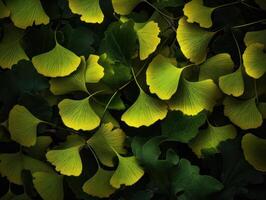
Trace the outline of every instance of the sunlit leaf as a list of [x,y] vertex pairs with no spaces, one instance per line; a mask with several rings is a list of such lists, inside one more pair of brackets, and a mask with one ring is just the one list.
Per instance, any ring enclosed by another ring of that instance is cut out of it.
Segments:
[[100,81],[103,78],[104,74],[104,68],[98,63],[99,59],[99,56],[95,55],[90,55],[88,59],[87,60],[86,77],[86,82],[89,83],[96,83]]
[[10,11],[2,1],[3,0],[0,0],[0,19],[3,18],[8,17],[10,15]]
[[141,2],[141,0],[112,0],[112,4],[115,12],[122,15],[126,15],[130,13],[135,7],[137,4]]
[[244,38],[245,45],[248,46],[254,43],[260,43],[266,45],[266,39],[265,34],[266,36],[266,30],[261,30],[259,31],[247,32]]

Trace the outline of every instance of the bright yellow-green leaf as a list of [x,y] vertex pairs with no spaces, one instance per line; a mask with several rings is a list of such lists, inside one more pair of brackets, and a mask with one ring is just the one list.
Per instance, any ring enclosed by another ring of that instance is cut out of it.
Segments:
[[146,72],[146,77],[147,83],[149,86],[150,92],[153,93],[157,94],[158,97],[164,100],[170,99],[171,97],[176,91],[178,87],[180,77],[183,69],[182,68],[178,68],[172,64],[170,59],[158,54],[152,61],[149,65]]
[[65,125],[76,130],[83,130],[87,131],[92,130],[99,126],[100,122],[100,118],[95,112],[91,106],[89,100],[90,102],[90,97],[87,97],[87,98],[79,100],[65,99],[59,103],[58,108],[59,106],[59,113]]
[[240,66],[235,72],[228,74],[225,75],[220,77],[219,80],[219,86],[222,91],[226,94],[228,95],[232,95],[236,97],[241,96],[244,92],[244,81],[242,73],[242,70]]
[[42,198],[42,199],[47,200],[63,200],[64,198],[63,180],[63,176],[58,175],[54,173],[40,172],[35,172],[33,175],[33,183],[35,188]]
[[4,36],[0,43],[0,66],[5,69],[11,69],[12,65],[19,63],[17,62],[24,59],[26,60],[29,60],[28,56],[25,53],[23,48],[21,47],[20,42],[23,36],[23,31],[19,29],[12,27],[6,27],[5,31],[4,32]]
[[244,38],[245,45],[248,46],[254,43],[261,43],[265,45],[266,45],[266,39],[265,34],[266,36],[266,30],[261,30],[259,31],[247,32]]
[[217,148],[220,143],[228,139],[232,139],[236,137],[236,132],[237,134],[235,127],[231,124],[218,127],[213,126],[209,122],[208,126],[209,125],[207,129],[201,130],[196,137],[191,141],[189,145],[192,149],[195,154],[199,157],[202,157],[202,150],[206,150],[211,149],[212,152],[218,152]]
[[130,14],[132,10],[136,7],[137,4],[141,2],[141,0],[112,0],[112,4],[115,12],[122,15],[126,15]]
[[8,128],[10,132],[11,136],[11,139],[17,142],[22,145],[29,147],[29,146],[33,146],[36,142],[37,128],[38,124],[42,121],[33,116],[25,107],[19,105],[15,105],[10,112],[8,122]]
[[151,54],[155,51],[157,47],[160,42],[159,33],[160,35],[160,29],[157,23],[153,21],[149,21],[145,23],[135,23],[134,28],[137,34],[139,42],[140,47],[139,51],[140,57],[141,60],[145,60]]
[[3,0],[0,0],[0,19],[3,18],[8,17],[10,15],[10,11],[2,1]]
[[48,52],[35,56],[32,59],[33,64],[39,73],[49,77],[60,77],[69,75],[77,69],[82,59],[69,50],[65,48],[58,43],[56,41],[56,44],[54,48]]
[[10,9],[11,13],[10,17],[14,24],[18,27],[24,29],[28,27],[28,26],[32,26],[33,24],[37,25],[44,24],[48,24],[49,22],[49,18],[45,12],[40,1],[41,0],[28,0],[24,1],[10,0],[6,0],[7,6]]
[[228,97],[223,101],[224,107],[224,114],[236,125],[245,130],[248,129],[257,128],[261,126],[263,121],[262,116],[257,107],[255,102],[255,98],[250,99],[246,100],[239,100],[232,98]]
[[61,95],[69,93],[75,91],[82,91],[87,92],[86,81],[85,75],[86,69],[86,65],[85,58],[83,57],[81,57],[81,61],[80,65],[77,70],[68,76],[64,77],[60,77],[51,79],[50,82],[50,89],[53,94],[57,95]]
[[113,187],[118,189],[119,188],[123,185],[129,186],[134,184],[144,175],[144,171],[143,170],[139,165],[135,156],[127,157],[123,157],[119,155],[118,156],[119,162],[118,166],[113,175],[110,181],[110,183]]
[[264,50],[265,46],[266,45],[258,43],[254,43],[248,46],[243,54],[243,63],[247,74],[252,77],[256,79],[260,78],[266,71],[266,54]]
[[69,6],[72,12],[76,14],[81,15],[80,19],[83,21],[84,21],[87,23],[102,23],[104,18],[104,16],[100,7],[99,0],[68,0],[69,2]]
[[59,146],[57,149],[51,150],[47,152],[46,156],[47,160],[55,166],[57,171],[64,175],[71,176],[71,175],[75,176],[79,176],[81,174],[82,170],[82,163],[81,158],[79,152],[81,148],[85,145],[85,142],[82,137],[81,137],[77,135],[71,135],[67,137],[67,141]]
[[110,167],[114,166],[113,159],[116,155],[115,151],[121,154],[125,154],[127,152],[124,148],[124,143],[126,136],[124,132],[120,128],[116,128],[115,129],[111,122],[107,124],[103,124],[98,130],[87,142],[93,149],[95,152],[99,160],[105,165]]
[[170,99],[169,104],[170,108],[173,110],[179,110],[183,112],[184,114],[189,115],[196,115],[203,110],[213,111],[212,110],[213,108],[216,103],[216,102],[220,96],[220,92],[218,88],[215,83],[211,80],[210,79],[197,82],[191,82],[185,79],[183,79],[181,84],[175,95]]
[[242,137],[242,147],[245,158],[255,169],[261,171],[266,172],[266,160],[265,156],[266,152],[266,139],[263,139],[256,136],[250,133],[247,134]]
[[108,197],[115,192],[116,189],[110,185],[110,180],[114,172],[115,171],[110,171],[102,169],[103,168],[98,168],[98,169],[95,175],[91,178],[85,182],[82,188],[84,192],[88,193],[90,195],[95,196],[101,198],[106,198]]
[[218,81],[219,77],[230,73],[233,72],[234,63],[233,62],[230,55],[227,53],[221,53],[207,59],[202,65],[201,63],[200,67],[199,80],[211,79],[215,81],[216,82]]
[[192,23],[196,22],[199,23],[200,26],[205,28],[209,28],[212,26],[212,22],[211,15],[215,8],[204,6],[203,0],[193,0],[185,4],[183,11],[184,11],[184,15],[187,16],[187,22]]
[[179,20],[179,25],[177,29],[177,34],[176,36],[182,52],[190,61],[194,63],[199,64],[205,61],[207,55],[207,51],[208,45],[213,36],[214,36],[215,32],[209,32],[199,27],[195,24],[188,23],[184,17]]
[[16,153],[8,154],[0,154],[0,174],[3,176],[7,177],[8,180],[13,183],[17,184],[22,185],[22,183],[21,174],[23,170],[28,170],[32,173],[39,171],[45,172],[54,173],[52,168],[44,162],[37,160],[25,155],[20,152]]
[[136,127],[145,126],[149,126],[159,120],[161,120],[165,118],[167,114],[167,105],[163,102],[159,100],[152,97],[151,97],[141,90],[140,89],[140,93],[137,99],[131,107],[122,115],[121,120],[123,121],[130,126]]
[[96,83],[100,81],[103,78],[104,74],[104,69],[99,63],[98,65],[99,57],[100,56],[94,55],[90,55],[88,59],[87,60],[86,78],[86,82],[89,83]]

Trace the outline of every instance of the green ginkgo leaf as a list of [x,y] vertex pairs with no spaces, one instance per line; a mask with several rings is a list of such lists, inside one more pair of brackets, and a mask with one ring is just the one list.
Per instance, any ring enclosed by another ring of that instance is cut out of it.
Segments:
[[38,124],[42,122],[42,121],[35,117],[24,107],[19,105],[15,105],[10,112],[8,122],[8,128],[9,130],[11,135],[11,139],[17,142],[22,145],[29,147],[29,146],[33,146],[36,142],[37,128]]
[[177,29],[177,33],[176,37],[179,44],[182,52],[190,61],[194,63],[199,64],[205,61],[207,55],[207,51],[208,45],[213,36],[214,36],[215,32],[209,32],[199,27],[195,24],[189,24],[183,16],[179,21],[179,25]]
[[187,17],[187,22],[192,23],[196,22],[199,23],[200,26],[206,28],[210,28],[212,25],[212,21],[211,17],[212,13],[215,9],[210,7],[204,6],[203,0],[193,0],[185,4],[183,11],[185,16]]
[[259,110],[262,115],[263,119],[266,119],[266,103],[264,102],[259,102],[258,107]]
[[45,155],[46,151],[48,148],[48,147],[52,142],[52,138],[49,136],[41,136],[37,137],[35,145],[31,147],[26,149],[25,151],[31,156],[37,159],[42,159]]
[[196,115],[200,112],[204,110],[212,111],[213,108],[216,103],[216,102],[220,96],[220,92],[218,88],[215,83],[211,80],[210,79],[197,82],[191,82],[185,79],[183,79],[181,84],[175,95],[170,99],[169,104],[171,110],[179,110],[183,112],[184,114],[189,115]]
[[164,100],[170,99],[172,96],[176,91],[178,87],[180,77],[183,69],[182,68],[178,68],[172,64],[170,59],[165,57],[162,55],[158,54],[152,61],[149,65],[146,72],[146,77],[147,83],[149,86],[150,92],[153,93],[157,94],[158,97]]
[[8,17],[10,15],[10,11],[2,1],[3,0],[0,0],[0,19],[3,18]]
[[143,170],[138,163],[137,159],[133,156],[129,157],[123,157],[118,154],[117,154],[119,161],[119,162],[118,166],[113,175],[111,178],[110,183],[113,187],[118,189],[119,188],[123,185],[129,186],[134,184],[144,175],[144,171]]
[[220,88],[223,92],[224,93],[228,95],[232,95],[236,97],[241,96],[244,92],[244,81],[242,73],[242,69],[240,66],[235,72],[221,76],[219,79],[219,86]]
[[82,187],[83,191],[89,194],[90,195],[102,198],[106,198],[108,197],[116,191],[116,189],[110,185],[110,180],[114,172],[114,171],[105,170],[99,167],[95,175],[85,182],[83,186]]
[[100,118],[95,112],[91,106],[89,100],[90,102],[90,97],[87,97],[87,98],[79,100],[65,99],[60,102],[58,106],[59,108],[59,113],[65,125],[75,130],[83,130],[87,131],[92,130],[99,126],[100,122]]
[[247,74],[252,77],[256,79],[260,78],[266,71],[266,54],[264,50],[265,46],[264,44],[257,43],[253,43],[247,47],[243,54],[243,63]]
[[10,9],[11,13],[10,17],[13,22],[16,26],[20,28],[25,29],[29,26],[32,26],[33,24],[37,25],[44,24],[48,24],[49,22],[49,18],[45,12],[40,1],[41,0],[30,0],[24,1],[10,0],[6,0],[7,6]]
[[104,69],[98,62],[100,57],[96,55],[90,55],[88,59],[87,60],[86,77],[86,82],[89,83],[96,83],[100,81],[103,78],[104,74]]
[[261,126],[263,121],[262,116],[258,109],[256,105],[255,98],[253,98],[246,100],[239,100],[232,98],[228,97],[223,101],[224,107],[224,114],[236,125],[245,130],[248,129],[257,128]]
[[67,141],[59,146],[59,147],[53,150],[47,151],[46,156],[47,160],[55,166],[57,171],[64,175],[71,176],[78,176],[81,174],[82,170],[82,163],[81,158],[79,152],[81,149],[85,144],[85,140],[81,137],[77,135],[71,135],[67,137]]
[[215,81],[216,82],[218,81],[219,77],[230,73],[233,72],[234,63],[233,62],[230,55],[227,53],[221,53],[209,58],[202,64],[200,66],[199,80],[211,79]]
[[98,158],[103,164],[107,166],[112,167],[114,166],[113,159],[116,155],[116,151],[117,152],[121,154],[125,154],[127,152],[124,148],[124,144],[126,136],[124,132],[120,128],[116,128],[115,129],[111,122],[107,124],[103,124],[97,131],[87,142],[93,149],[95,152]]
[[54,48],[48,52],[35,56],[32,59],[33,64],[39,73],[49,77],[60,77],[69,75],[77,69],[82,59],[69,50],[65,48],[58,43],[56,41],[56,44]]
[[259,31],[247,32],[244,38],[245,45],[248,46],[254,43],[260,43],[266,45],[266,39],[265,34],[266,36],[266,30],[261,30]]
[[26,54],[20,44],[20,40],[22,39],[23,35],[23,31],[19,29],[9,26],[8,28],[7,26],[4,32],[4,36],[0,43],[0,66],[5,69],[11,69],[11,68],[13,65],[18,63],[18,61],[25,59],[25,60],[29,60],[28,56]]
[[255,169],[261,171],[266,172],[266,161],[265,157],[266,151],[266,139],[263,139],[256,136],[250,133],[247,134],[242,137],[242,147],[245,158]]
[[155,51],[157,47],[160,42],[160,36],[159,38],[160,30],[160,29],[157,23],[153,21],[149,21],[145,23],[135,23],[134,28],[137,34],[139,42],[140,47],[139,51],[140,57],[141,60],[145,60],[149,55]]
[[115,12],[122,15],[127,15],[131,13],[131,12],[136,6],[138,4],[142,1],[140,0],[112,0],[112,4]]
[[33,183],[35,188],[40,195],[44,200],[62,200],[64,199],[63,180],[63,176],[57,175],[56,173],[40,172],[35,172],[33,175]]
[[127,111],[122,115],[121,120],[125,122],[127,125],[135,127],[145,126],[149,126],[159,120],[161,120],[165,118],[167,114],[167,105],[163,102],[148,95],[144,92],[145,91],[140,90],[140,93],[137,99],[131,107],[129,107]]
[[203,156],[202,151],[203,150],[211,150],[212,154],[218,152],[218,146],[221,142],[226,140],[235,138],[237,133],[235,127],[231,124],[218,127],[216,127],[208,123],[208,128],[200,131],[196,137],[190,142],[189,146],[191,147],[193,151],[199,158]]
[[104,16],[100,7],[99,0],[68,0],[69,2],[69,7],[73,13],[80,15],[81,15],[80,19],[83,21],[84,21],[87,23],[102,23],[104,18]]
[[53,94],[57,95],[61,95],[69,93],[75,91],[82,91],[87,92],[86,81],[85,75],[86,69],[86,65],[85,58],[83,57],[81,57],[81,62],[79,67],[78,68],[78,69],[68,76],[64,77],[60,77],[54,78],[50,80],[50,89]]
[[43,162],[32,158],[23,154],[20,152],[16,153],[8,154],[0,154],[0,174],[3,176],[7,177],[8,180],[13,183],[20,185],[22,185],[22,179],[21,174],[23,170],[29,170],[32,174],[35,172],[40,172],[38,171],[45,172],[54,173],[53,169],[50,166]]

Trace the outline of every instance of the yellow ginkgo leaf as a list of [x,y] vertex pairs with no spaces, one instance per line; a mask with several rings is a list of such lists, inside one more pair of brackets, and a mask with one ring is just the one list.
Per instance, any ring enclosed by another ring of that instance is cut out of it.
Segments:
[[266,36],[266,30],[261,30],[259,31],[247,32],[244,38],[245,45],[248,46],[254,43],[260,43],[266,45],[266,39],[265,34]]
[[129,107],[127,111],[122,115],[121,120],[125,122],[127,125],[135,127],[145,126],[149,126],[159,120],[161,120],[165,118],[167,114],[167,105],[163,102],[160,100],[151,97],[141,90],[140,89],[140,93],[137,99],[131,107]]
[[59,146],[58,148],[51,150],[46,153],[46,156],[47,160],[55,166],[57,171],[64,175],[71,176],[78,176],[81,174],[82,170],[82,163],[81,158],[79,152],[81,148],[85,145],[85,140],[81,137],[77,135],[71,135],[67,137],[67,141]]
[[145,60],[149,55],[155,51],[157,47],[160,42],[159,33],[160,35],[160,29],[157,23],[153,21],[149,21],[145,23],[135,23],[134,28],[137,34],[139,42],[140,47],[139,51],[140,57],[141,60]]
[[80,19],[83,21],[84,21],[87,23],[102,23],[104,18],[104,16],[100,7],[99,0],[68,0],[69,2],[69,6],[72,12],[76,14],[81,15]]
[[45,13],[40,0],[28,0],[24,1],[10,0],[6,0],[7,6],[10,9],[11,13],[10,17],[13,22],[16,26],[20,28],[25,29],[29,26],[32,26],[33,24],[37,25],[44,24],[48,24],[49,22],[49,18],[46,13]]
[[0,0],[0,19],[3,18],[8,17],[10,15],[10,11],[2,1],[3,0]]
[[165,57],[159,54],[152,60],[152,61],[149,65],[146,72],[146,77],[147,83],[149,86],[150,92],[153,93],[157,94],[158,97],[164,100],[170,99],[171,97],[176,91],[178,87],[180,77],[183,69],[182,68],[178,68],[172,64],[171,59]]
[[22,145],[29,147],[29,146],[33,146],[36,142],[37,128],[38,124],[42,122],[42,121],[33,116],[25,107],[19,105],[15,105],[12,109],[9,114],[8,124],[8,128],[10,132],[11,136],[11,139],[17,142]]
[[103,78],[104,74],[104,69],[98,62],[100,57],[96,55],[90,55],[88,59],[87,60],[86,76],[86,82],[89,83],[96,83],[100,81]]
[[60,77],[69,75],[77,69],[81,61],[81,58],[69,50],[65,48],[58,43],[56,41],[56,44],[54,48],[48,52],[35,56],[32,58],[32,62],[37,71],[45,76],[52,77]]
[[18,61],[23,60],[29,60],[28,56],[26,54],[20,44],[20,40],[22,39],[23,35],[23,31],[19,29],[9,26],[8,28],[7,26],[4,32],[4,36],[0,43],[0,66],[5,69],[11,69],[11,68],[13,65],[18,63]]
[[253,98],[246,100],[239,100],[232,98],[228,97],[223,101],[224,107],[224,113],[234,124],[238,126],[242,129],[244,130],[248,129],[257,128],[261,126],[263,121],[262,116],[258,109],[256,105],[255,98]]
[[199,64],[205,61],[207,55],[207,51],[208,45],[213,36],[214,36],[215,32],[209,32],[199,27],[195,24],[188,23],[185,18],[186,17],[182,17],[179,21],[179,25],[177,29],[177,34],[176,36],[182,52],[190,61],[194,63]]
[[91,106],[89,100],[90,102],[90,97],[87,97],[87,98],[79,100],[65,99],[59,103],[58,108],[59,106],[59,113],[62,119],[64,124],[69,127],[76,130],[83,130],[87,131],[92,130],[99,126],[100,122],[100,118],[95,112]]
[[142,1],[140,0],[112,0],[112,4],[115,12],[122,15],[127,15],[131,13],[131,12],[136,6],[138,4]]

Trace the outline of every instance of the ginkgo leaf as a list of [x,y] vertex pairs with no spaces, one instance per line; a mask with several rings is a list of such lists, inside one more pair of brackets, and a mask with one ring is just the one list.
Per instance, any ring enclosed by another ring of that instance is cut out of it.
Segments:
[[124,143],[126,136],[124,132],[119,128],[114,128],[114,127],[111,122],[106,124],[103,124],[97,131],[87,142],[93,149],[95,152],[99,160],[105,165],[110,167],[114,166],[113,159],[116,155],[115,151],[121,154],[125,154],[127,152],[124,148]]
[[33,57],[32,60],[34,66],[39,73],[49,77],[60,77],[69,75],[77,69],[82,59],[69,50],[65,48],[58,43],[56,41],[56,43],[55,47],[51,50],[47,52]]
[[110,183],[113,187],[118,189],[119,188],[123,185],[129,186],[134,184],[144,175],[144,171],[143,170],[138,163],[137,159],[133,156],[129,157],[123,157],[118,154],[117,154],[119,161],[119,162],[118,166],[113,175],[111,178]]
[[82,163],[81,158],[79,152],[81,148],[85,145],[85,140],[81,137],[77,135],[71,135],[67,137],[67,141],[59,146],[59,147],[53,150],[47,151],[46,156],[47,160],[55,166],[57,171],[64,175],[71,176],[71,175],[75,176],[79,176],[81,174],[82,170]]
[[200,66],[199,80],[211,79],[215,81],[216,82],[218,81],[219,77],[230,73],[233,72],[234,63],[233,62],[230,55],[227,53],[221,53],[209,58],[202,64]]
[[83,191],[89,194],[90,195],[95,196],[101,198],[106,198],[108,197],[116,191],[116,189],[110,185],[110,180],[114,172],[114,171],[105,170],[99,167],[95,175],[85,182],[83,186],[82,187]]
[[5,69],[11,69],[11,68],[13,65],[18,63],[18,61],[25,59],[25,60],[29,60],[28,56],[26,54],[20,44],[20,40],[22,39],[23,35],[23,31],[19,29],[12,27],[7,27],[4,32],[4,36],[0,43],[0,66]]
[[249,133],[245,135],[244,135],[241,142],[244,155],[246,160],[257,170],[261,171],[266,172],[266,161],[265,157],[266,151],[266,139],[263,139],[256,136],[250,133]]
[[150,92],[153,93],[157,94],[158,97],[164,100],[170,99],[172,96],[176,91],[178,87],[180,77],[183,69],[182,68],[178,68],[172,64],[170,59],[165,57],[162,55],[158,54],[152,61],[149,65],[146,72],[146,77],[147,83],[149,86]]
[[52,142],[52,138],[49,136],[40,136],[38,137],[37,137],[35,145],[31,147],[26,149],[25,151],[30,155],[35,158],[40,159],[42,159],[45,155],[46,151],[48,148],[48,147]]
[[265,34],[266,36],[266,30],[261,30],[259,31],[247,32],[244,38],[245,45],[248,46],[254,43],[260,43],[266,45],[266,39]]
[[3,176],[7,177],[8,180],[13,183],[20,185],[22,185],[22,179],[21,174],[23,170],[28,170],[32,173],[42,171],[40,172],[45,172],[54,173],[53,169],[50,166],[43,162],[32,158],[23,154],[20,152],[16,153],[8,154],[0,154],[0,174]]
[[177,29],[177,33],[176,37],[179,44],[182,52],[190,61],[194,63],[199,64],[205,61],[207,55],[207,51],[208,45],[213,36],[214,36],[215,32],[209,32],[199,27],[195,24],[191,24],[187,22],[186,21],[184,17],[179,20],[179,25]]
[[11,135],[11,139],[17,142],[22,145],[29,147],[29,146],[33,146],[36,142],[37,128],[38,124],[42,122],[42,121],[35,117],[24,107],[19,105],[15,105],[10,112],[8,122],[8,128],[9,130]]
[[10,15],[10,11],[2,1],[3,0],[0,0],[0,19],[3,18],[8,17]]
[[167,114],[167,105],[163,102],[159,100],[152,97],[151,97],[141,90],[140,89],[140,93],[137,99],[132,106],[128,108],[126,112],[122,115],[121,120],[125,122],[127,125],[135,127],[145,126],[149,126],[159,120],[161,120],[165,118]]
[[61,95],[69,93],[75,91],[82,91],[87,92],[86,81],[85,75],[86,69],[86,65],[85,58],[83,57],[81,57],[81,62],[79,67],[78,68],[78,69],[68,76],[64,77],[60,77],[54,78],[50,80],[50,89],[53,94],[57,95]]
[[181,84],[175,95],[170,99],[169,104],[171,110],[179,110],[183,112],[184,114],[189,115],[196,115],[203,110],[213,111],[212,110],[213,108],[216,103],[216,102],[220,96],[220,92],[218,88],[213,81],[209,79],[197,82],[191,82],[185,79],[183,79]]
[[131,12],[136,6],[138,4],[142,1],[140,0],[112,0],[112,4],[115,12],[122,15],[127,15],[131,13]]
[[41,0],[30,0],[24,1],[10,0],[6,0],[7,7],[10,9],[11,13],[10,17],[13,22],[16,26],[20,28],[25,29],[29,26],[32,26],[33,24],[37,25],[44,24],[48,24],[49,22],[49,18],[45,12],[40,1]]
[[99,0],[68,0],[69,2],[69,7],[73,13],[80,15],[81,15],[80,19],[83,21],[84,21],[87,23],[102,23],[104,18],[104,16],[100,7]]
[[104,69],[98,62],[100,57],[96,55],[90,55],[88,59],[87,60],[86,77],[86,82],[89,83],[96,83],[100,81],[103,78],[104,74]]
[[212,25],[212,21],[211,17],[212,13],[215,9],[210,7],[204,6],[203,0],[193,0],[185,4],[183,11],[185,16],[187,17],[187,22],[192,23],[196,22],[199,23],[200,26],[206,28],[210,28]]
[[44,200],[62,200],[64,199],[63,180],[63,176],[57,175],[56,173],[40,172],[35,172],[33,175],[33,183],[35,188],[40,195]]
[[243,54],[243,63],[247,74],[252,77],[256,79],[260,78],[266,71],[266,54],[264,50],[265,46],[264,44],[257,43],[253,43],[247,47]]
[[203,157],[202,150],[206,150],[210,149],[213,153],[219,152],[217,148],[220,143],[228,139],[232,139],[235,138],[237,133],[235,128],[232,124],[216,127],[208,123],[208,128],[206,129],[201,130],[198,134],[189,144],[190,148],[192,148],[193,152],[199,157]]
[[220,88],[223,92],[224,93],[228,95],[232,95],[236,97],[241,96],[244,92],[244,81],[242,73],[242,69],[240,66],[235,72],[228,74],[225,75],[220,77],[219,80],[219,86]]
[[85,130],[87,131],[92,130],[99,126],[100,122],[100,118],[95,112],[91,106],[89,100],[90,102],[90,97],[87,97],[87,98],[79,100],[65,99],[60,102],[58,106],[59,108],[59,113],[65,125],[76,130]]
[[145,60],[149,55],[155,51],[157,47],[160,42],[160,36],[159,38],[160,30],[160,29],[157,23],[153,21],[149,21],[145,23],[135,23],[134,28],[137,34],[139,42],[140,47],[139,51],[140,57],[141,60]]
[[242,129],[244,130],[253,128],[257,128],[261,126],[263,121],[262,116],[258,109],[256,105],[255,98],[253,98],[246,100],[239,100],[232,98],[228,97],[223,101],[224,107],[224,113],[234,124],[238,126]]
[[262,115],[263,119],[266,119],[266,103],[264,102],[259,102],[258,107],[259,110]]

